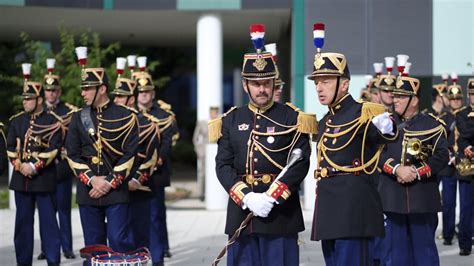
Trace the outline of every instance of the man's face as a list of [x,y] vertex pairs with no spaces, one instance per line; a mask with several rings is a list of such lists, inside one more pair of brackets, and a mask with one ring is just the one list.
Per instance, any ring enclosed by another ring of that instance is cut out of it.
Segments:
[[372,103],[375,103],[380,104],[380,96],[378,92],[371,92],[370,94],[371,98],[370,98]]
[[453,110],[456,110],[462,107],[463,105],[463,99],[451,99],[450,101],[450,105]]
[[211,121],[212,119],[216,119],[218,116],[218,110],[213,110],[215,109],[211,110],[210,111],[210,117]]
[[383,104],[389,106],[387,105],[392,105],[394,101],[393,98],[393,92],[381,91],[380,92],[380,99]]
[[25,112],[28,113],[33,112],[35,110],[36,106],[36,98],[27,98],[29,99],[23,98],[23,107]]
[[96,92],[96,90],[99,88],[96,86],[92,86],[94,87],[83,87],[81,93],[81,97],[82,95],[85,104],[91,106],[93,103]]
[[269,105],[273,100],[273,93],[274,79],[264,79],[262,80],[244,80],[243,85],[246,92],[251,96],[250,101],[255,105],[259,107],[263,107]]
[[[337,77],[331,76],[321,76],[315,78],[315,83],[319,101],[323,105],[330,105],[334,98],[336,91]],[[338,95],[336,95],[336,101],[338,100],[347,93],[349,80],[344,79],[340,79],[339,86]]]
[[145,106],[149,105],[153,100],[154,98],[154,91],[142,91],[144,92],[139,92],[138,97],[138,103]]
[[114,103],[118,105],[125,105],[131,107],[129,103],[130,101],[131,103],[130,99],[129,101],[126,100],[130,97],[126,96],[120,95],[115,95],[114,99]]
[[44,90],[45,96],[47,103],[52,104],[56,103],[56,102],[60,96],[61,95],[61,91],[59,89],[55,89],[53,90]]
[[399,95],[395,95],[393,99],[394,107],[396,113],[400,115],[402,115],[405,111],[407,108],[407,106],[409,103],[410,96]]
[[280,102],[283,89],[283,85],[280,85],[276,87],[274,92],[273,99],[274,102]]
[[472,105],[474,105],[474,94],[468,94],[471,106]]

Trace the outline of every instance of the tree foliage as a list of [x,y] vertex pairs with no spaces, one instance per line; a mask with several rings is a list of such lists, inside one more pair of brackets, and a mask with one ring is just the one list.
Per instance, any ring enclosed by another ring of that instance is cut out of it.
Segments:
[[[90,30],[71,31],[60,25],[59,30],[59,44],[53,49],[46,43],[36,40],[31,39],[25,31],[21,33],[22,46],[23,51],[17,51],[15,66],[18,74],[0,72],[0,84],[9,84],[8,86],[15,87],[12,100],[15,111],[21,110],[21,99],[19,96],[24,82],[21,72],[21,64],[27,62],[32,64],[30,80],[34,81],[43,82],[43,78],[47,71],[46,64],[46,58],[56,58],[56,63],[54,73],[60,76],[60,81],[62,89],[62,100],[77,106],[82,106],[83,102],[80,89],[81,69],[77,62],[75,51],[75,47],[80,46],[84,46],[88,47],[87,67],[104,67],[109,77],[109,93],[114,87],[115,81],[117,77],[115,59],[119,56],[126,57],[128,54],[120,54],[121,45],[117,42],[103,45],[101,43],[99,34]],[[169,77],[161,77],[153,81],[157,87],[162,87],[169,81]],[[159,65],[159,61],[149,59],[147,68],[151,73]],[[128,69],[124,75],[130,77]]]

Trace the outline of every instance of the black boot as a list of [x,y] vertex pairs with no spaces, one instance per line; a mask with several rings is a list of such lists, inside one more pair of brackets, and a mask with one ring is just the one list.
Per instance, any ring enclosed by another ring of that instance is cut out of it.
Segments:
[[471,254],[471,250],[464,249],[460,249],[459,255],[462,256],[469,256]]
[[76,258],[75,254],[71,251],[65,251],[67,252],[63,252],[65,258],[68,259],[74,259]]
[[44,253],[42,252],[38,255],[37,260],[45,260],[46,258]]

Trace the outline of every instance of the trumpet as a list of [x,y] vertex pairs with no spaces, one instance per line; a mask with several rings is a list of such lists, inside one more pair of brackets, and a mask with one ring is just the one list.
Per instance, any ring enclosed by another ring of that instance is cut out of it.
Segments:
[[457,163],[456,168],[461,176],[465,176],[474,175],[474,160],[466,158],[462,158],[458,164]]
[[429,147],[425,147],[422,143],[422,141],[417,138],[412,138],[408,139],[405,145],[406,145],[406,152],[416,158],[420,160],[424,160],[428,157],[428,153],[430,149]]
[[420,154],[421,152],[421,150],[422,144],[420,140],[416,138],[412,138],[407,140],[407,153],[413,156],[416,156]]

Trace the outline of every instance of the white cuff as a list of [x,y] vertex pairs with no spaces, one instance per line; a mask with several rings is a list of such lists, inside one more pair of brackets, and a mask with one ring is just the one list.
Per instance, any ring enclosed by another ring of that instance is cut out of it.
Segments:
[[96,176],[92,176],[89,180],[87,184],[87,186],[93,186],[91,185],[92,179]]
[[397,168],[401,165],[400,164],[396,164],[398,165],[395,165],[392,171],[392,174],[396,176],[396,172]]

